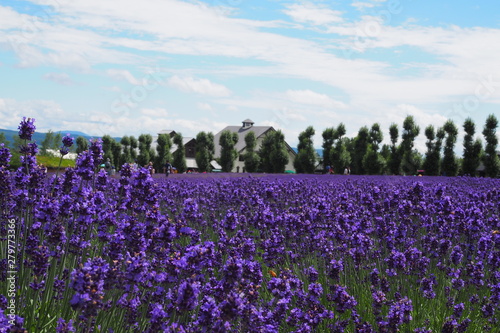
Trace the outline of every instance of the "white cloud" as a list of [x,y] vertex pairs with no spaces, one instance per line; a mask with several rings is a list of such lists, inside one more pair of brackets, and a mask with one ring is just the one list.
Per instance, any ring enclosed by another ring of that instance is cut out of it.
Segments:
[[128,70],[116,69],[107,69],[106,74],[116,80],[124,80],[133,85],[139,85],[141,84],[139,80],[134,77]]
[[169,117],[169,114],[166,109],[160,108],[153,108],[155,109],[148,108],[144,108],[140,110],[140,113],[145,116],[156,118],[164,118]]
[[319,5],[309,2],[299,3],[289,5],[285,11],[284,9],[285,14],[289,15],[292,19],[300,23],[307,23],[315,25],[324,25],[334,23],[342,22],[343,20],[341,12],[330,9],[325,6]]
[[372,8],[376,5],[375,4],[368,2],[356,1],[351,4],[351,6],[352,6],[359,10],[363,10],[367,8]]
[[61,85],[67,86],[71,86],[76,84],[67,73],[48,73],[43,76],[44,79],[55,82]]
[[208,103],[201,103],[201,102],[197,104],[198,109],[205,111],[213,111],[213,110],[212,106]]
[[174,74],[168,81],[169,85],[178,89],[182,91],[189,92],[193,92],[198,94],[211,96],[218,97],[225,97],[230,95],[231,91],[226,87],[220,84],[214,83],[207,79],[199,79],[191,77],[180,77]]
[[317,93],[313,91],[307,89],[305,90],[290,90],[286,91],[286,95],[292,102],[297,103],[313,105],[330,108],[342,109],[347,107],[343,102],[337,101],[328,96],[324,94]]

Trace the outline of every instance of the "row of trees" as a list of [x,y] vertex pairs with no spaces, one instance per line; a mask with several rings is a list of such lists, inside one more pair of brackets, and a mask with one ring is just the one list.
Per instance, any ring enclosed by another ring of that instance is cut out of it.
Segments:
[[486,176],[496,177],[500,172],[500,163],[497,153],[498,138],[495,132],[499,122],[494,115],[490,115],[487,119],[482,132],[486,145],[484,149],[480,138],[474,139],[475,132],[475,125],[472,119],[466,119],[463,125],[465,134],[463,144],[464,149],[462,159],[458,158],[454,151],[457,140],[458,129],[452,120],[448,120],[443,126],[437,129],[432,125],[427,126],[424,132],[427,139],[426,144],[427,150],[425,155],[420,154],[414,147],[415,138],[420,134],[420,128],[412,116],[407,116],[403,123],[401,134],[401,141],[398,142],[400,132],[397,124],[391,124],[389,131],[391,144],[380,145],[383,139],[383,135],[379,124],[375,123],[369,128],[365,126],[359,129],[357,136],[353,138],[345,137],[346,132],[345,125],[341,123],[336,128],[332,127],[325,129],[322,134],[323,140],[323,157],[322,162],[318,157],[315,152],[312,139],[315,133],[313,128],[309,127],[299,135],[298,153],[294,165],[298,173],[313,173],[320,162],[325,166],[332,166],[338,170],[343,170],[349,166],[353,174],[416,174],[417,170],[424,169],[427,175],[442,175],[455,176],[461,174],[475,175],[482,160],[485,167],[484,172]]
[[[393,123],[389,128],[390,144],[381,145],[383,138],[382,129],[377,122],[370,127],[362,126],[354,138],[346,137],[346,127],[342,122],[336,127],[326,128],[322,133],[323,156],[321,160],[315,151],[313,139],[315,131],[311,125],[299,134],[298,152],[293,165],[298,173],[314,173],[317,169],[332,166],[339,172],[350,166],[352,174],[414,174],[420,169],[424,169],[427,175],[443,175],[454,176],[460,174],[475,175],[479,165],[483,161],[485,176],[496,177],[500,172],[500,163],[497,153],[498,139],[496,133],[498,121],[494,115],[490,115],[487,119],[482,132],[486,144],[484,148],[481,138],[475,138],[476,128],[472,119],[468,118],[464,121],[463,157],[458,159],[454,151],[459,130],[452,120],[448,120],[442,127],[436,128],[431,124],[424,129],[427,150],[423,156],[414,147],[415,138],[420,134],[420,128],[412,116],[407,116],[402,124],[401,135],[398,125]],[[182,133],[176,133],[172,138],[167,134],[160,134],[157,139],[156,149],[152,149],[153,137],[148,134],[141,134],[137,139],[133,136],[123,136],[119,142],[107,134],[102,137],[105,160],[109,158],[115,166],[136,162],[143,167],[152,161],[155,170],[162,171],[167,160],[181,173],[187,170]],[[279,131],[269,131],[258,148],[254,131],[250,131],[245,137],[246,150],[240,157],[235,147],[238,142],[238,135],[229,131],[222,132],[218,143],[221,148],[221,154],[217,161],[224,172],[231,172],[237,158],[243,159],[246,172],[283,173],[289,161],[284,134]],[[210,132],[201,132],[196,136],[195,159],[200,172],[211,171],[215,148],[214,135]],[[57,149],[61,141],[61,134],[49,131],[40,145],[40,153],[45,154],[51,149]],[[88,149],[88,139],[79,136],[76,140],[76,154]],[[8,143],[4,138],[0,137],[0,142]],[[176,145],[176,150],[172,153],[172,145]]]

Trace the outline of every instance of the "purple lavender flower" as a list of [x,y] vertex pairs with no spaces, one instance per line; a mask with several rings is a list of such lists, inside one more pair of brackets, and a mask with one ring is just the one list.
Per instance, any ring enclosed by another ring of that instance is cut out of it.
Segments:
[[35,120],[35,119],[23,117],[23,119],[18,127],[19,131],[19,137],[23,140],[31,141],[32,137],[32,136],[35,132],[36,128],[34,124]]
[[102,140],[100,139],[91,139],[90,142],[89,151],[91,154],[94,163],[94,167],[97,167],[102,163],[104,154],[102,146]]
[[70,136],[69,132],[67,135],[62,138],[62,142],[64,147],[71,147],[74,143],[74,139]]
[[76,332],[76,330],[74,326],[73,325],[73,321],[71,318],[67,323],[63,318],[59,318],[57,322],[56,331],[56,333],[65,333]]
[[304,270],[304,273],[308,276],[309,282],[313,283],[317,281],[318,279],[318,275],[319,275],[315,268],[312,266],[311,266]]
[[330,261],[330,264],[329,275],[333,280],[338,282],[340,278],[340,274],[344,269],[343,261],[341,260],[336,260],[334,259]]
[[333,302],[334,302],[336,306],[336,310],[341,313],[343,313],[348,310],[353,308],[357,306],[357,302],[354,297],[348,294],[346,290],[346,287],[338,286],[340,285],[336,285],[331,287],[332,291],[331,298]]
[[77,175],[81,177],[85,180],[91,180],[94,174],[95,167],[94,164],[95,164],[94,159],[92,155],[89,151],[84,151],[78,155],[78,157],[76,161],[76,166],[75,170]]
[[9,149],[5,147],[4,143],[0,143],[0,167],[8,165],[12,156]]
[[395,330],[400,326],[406,323],[409,323],[412,319],[411,313],[413,310],[412,301],[406,297],[405,297],[393,303],[389,309],[389,312],[387,316],[387,320],[391,328]]
[[179,285],[177,293],[177,297],[175,301],[176,307],[179,312],[188,311],[195,309],[198,304],[198,300],[197,299],[200,292],[200,283],[195,281],[185,281]]
[[453,249],[450,255],[450,258],[453,264],[458,265],[461,261],[463,257],[463,254],[460,245],[456,245]]
[[459,318],[461,317],[463,312],[465,308],[465,306],[463,302],[455,305],[454,304],[453,312],[453,316],[458,319]]

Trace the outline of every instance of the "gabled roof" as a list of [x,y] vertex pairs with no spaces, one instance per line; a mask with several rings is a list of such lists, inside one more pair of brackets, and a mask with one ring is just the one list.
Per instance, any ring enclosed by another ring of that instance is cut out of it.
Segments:
[[271,126],[253,126],[249,127],[235,126],[227,126],[222,130],[215,135],[214,138],[215,153],[214,156],[219,157],[220,155],[221,147],[219,144],[219,140],[222,132],[228,130],[233,133],[238,133],[238,141],[235,146],[236,152],[241,152],[246,146],[245,140],[245,136],[250,132],[254,132],[257,139],[261,137],[271,130],[274,131],[274,128]]

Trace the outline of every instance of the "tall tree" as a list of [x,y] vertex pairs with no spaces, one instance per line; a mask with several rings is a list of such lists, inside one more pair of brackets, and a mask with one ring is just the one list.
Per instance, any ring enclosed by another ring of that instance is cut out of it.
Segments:
[[258,171],[259,166],[260,162],[260,158],[255,150],[257,143],[256,137],[254,132],[250,130],[245,136],[246,151],[244,157],[245,172],[254,172]]
[[362,162],[363,168],[368,174],[381,174],[385,166],[385,161],[382,157],[378,152],[381,143],[383,139],[383,135],[379,124],[375,122],[372,126],[369,133],[368,146]]
[[133,136],[130,136],[129,139],[129,147],[130,157],[133,162],[136,162],[137,160],[137,153],[138,143],[137,139]]
[[446,133],[446,137],[444,149],[443,153],[442,170],[445,175],[450,176],[456,176],[458,173],[458,162],[454,152],[454,147],[457,139],[458,131],[457,127],[452,120],[448,120],[443,126],[443,128]]
[[334,144],[336,136],[336,130],[332,127],[325,129],[322,134],[323,140],[322,149],[323,147],[323,167],[326,168],[332,166],[333,162],[333,154]]
[[198,172],[210,172],[212,168],[211,167],[211,161],[213,160],[214,148],[215,150],[214,141],[214,135],[210,132],[207,133],[202,131],[197,134],[196,139],[196,153],[195,158],[198,168]]
[[138,164],[141,166],[147,166],[148,164],[151,160],[151,152],[152,136],[149,134],[141,134],[138,139],[139,143],[139,147]]
[[299,134],[298,152],[294,162],[294,167],[298,173],[314,173],[315,169],[316,161],[316,153],[313,144],[313,138],[315,131],[313,127],[309,126],[304,131]]
[[167,161],[171,161],[172,157],[170,151],[172,143],[169,134],[159,134],[157,140],[157,144],[156,148],[157,154],[154,164],[154,168],[160,172],[162,172],[164,168]]
[[53,148],[52,147],[54,146],[54,142],[55,136],[53,131],[52,130],[48,130],[48,131],[45,135],[44,139],[42,140],[40,148],[39,153],[41,156],[45,156],[49,155],[49,154],[48,150]]
[[351,160],[351,156],[346,147],[347,141],[344,137],[346,133],[346,129],[344,124],[340,123],[335,130],[334,135],[335,144],[332,155],[332,168],[337,169],[340,174],[344,168],[350,166]]
[[79,154],[89,149],[89,140],[82,136],[78,136],[76,139],[76,144],[77,148],[76,149],[76,153]]
[[399,136],[399,132],[397,124],[391,123],[389,130],[391,143],[390,150],[391,152],[388,164],[388,168],[390,173],[396,175],[400,173],[400,166],[401,160],[400,151],[397,145],[398,138]]
[[61,132],[58,132],[54,134],[54,138],[52,144],[50,148],[56,150],[58,150],[61,144],[62,140],[62,136]]
[[111,161],[113,160],[112,146],[114,139],[109,135],[104,135],[102,138],[102,146],[104,154],[103,157],[105,161],[108,159]]
[[127,136],[123,136],[120,141],[120,146],[121,144],[122,148],[121,164],[134,162],[133,161],[132,158],[131,160],[129,145],[130,147],[130,138]]
[[223,173],[224,172],[231,172],[234,166],[234,160],[238,157],[238,153],[234,147],[238,141],[238,137],[237,133],[234,133],[228,130],[226,130],[221,133],[219,140],[219,144],[221,147],[221,153],[220,160]]
[[348,144],[350,141],[350,139],[345,137],[341,137],[337,139],[337,140],[335,148],[334,161],[334,166],[338,171],[340,174],[345,168],[350,167],[351,163],[351,154],[348,149]]
[[122,147],[120,143],[115,140],[113,140],[111,145],[112,157],[111,161],[116,169],[117,170],[120,168],[123,163],[122,160]]
[[401,152],[401,165],[400,167],[404,174],[415,174],[417,169],[419,168],[419,155],[417,151],[414,151],[414,141],[420,132],[420,128],[416,124],[413,116],[407,116],[404,121],[403,124],[402,141],[400,146]]
[[185,148],[183,142],[183,138],[181,133],[176,133],[173,138],[173,142],[177,147],[177,148],[173,153],[173,160],[172,165],[176,168],[179,173],[184,173],[187,169],[186,161],[185,156]]
[[270,132],[264,137],[259,154],[261,159],[262,167],[262,172],[273,173],[283,173],[285,170],[289,160],[287,151],[286,146],[284,134],[279,130],[275,132]]
[[435,130],[433,125],[428,125],[425,130],[425,134],[427,138],[426,147],[427,145],[427,150],[423,166],[426,175],[430,175],[435,176],[440,174],[440,153],[438,150],[436,156],[436,141],[435,143],[436,135]]
[[500,172],[500,163],[499,158],[496,151],[497,150],[498,140],[496,133],[496,130],[498,126],[498,120],[492,113],[487,119],[482,133],[484,137],[486,142],[485,151],[483,162],[485,166],[485,170],[486,176],[491,177],[497,177]]
[[363,159],[368,149],[369,141],[369,131],[368,127],[364,126],[359,129],[358,134],[354,140],[354,155],[352,159],[353,160],[352,171],[355,174],[365,174],[366,172],[363,166]]
[[471,118],[467,118],[464,123],[463,126],[465,132],[463,144],[464,149],[463,152],[462,170],[463,174],[472,176],[476,176],[476,171],[480,164],[480,158],[482,151],[482,143],[479,138],[474,141],[475,129],[475,124]]
[[4,143],[4,147],[7,148],[8,148],[9,144],[9,142],[6,137],[4,133],[0,133],[0,143]]

